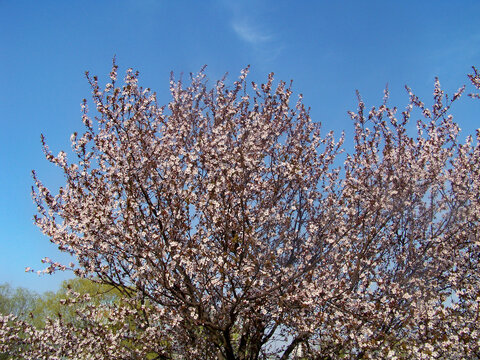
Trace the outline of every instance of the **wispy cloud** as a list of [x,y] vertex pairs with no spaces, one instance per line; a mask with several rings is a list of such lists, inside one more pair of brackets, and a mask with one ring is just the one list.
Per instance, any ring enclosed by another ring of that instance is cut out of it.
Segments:
[[242,21],[236,20],[232,22],[232,27],[236,34],[243,40],[254,45],[264,43],[272,40],[272,36],[259,29],[259,27],[251,24],[244,20]]
[[271,20],[270,11],[270,6],[267,2],[256,0],[216,0],[228,11],[230,18],[229,27],[239,40],[247,44],[249,49],[248,53],[252,58],[253,61],[263,63],[269,63],[275,60],[282,53],[284,48],[283,43],[279,37],[274,25]]

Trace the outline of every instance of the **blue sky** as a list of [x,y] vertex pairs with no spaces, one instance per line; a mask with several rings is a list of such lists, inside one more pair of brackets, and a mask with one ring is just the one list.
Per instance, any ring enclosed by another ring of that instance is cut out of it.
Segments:
[[[70,133],[82,130],[80,100],[90,97],[90,90],[84,76],[86,69],[105,82],[115,54],[122,74],[129,66],[139,70],[141,84],[156,91],[161,103],[169,102],[168,83],[170,70],[178,74],[196,72],[205,64],[212,84],[227,71],[233,80],[248,63],[252,66],[250,79],[261,83],[269,72],[275,72],[276,79],[293,80],[294,91],[302,93],[315,121],[321,121],[325,130],[346,131],[348,143],[352,127],[346,111],[356,109],[355,89],[359,90],[368,106],[378,105],[382,99],[384,87],[388,83],[392,104],[404,107],[408,101],[404,87],[407,83],[427,104],[431,102],[434,77],[438,76],[445,91],[452,93],[465,84],[472,65],[480,65],[480,32],[479,27],[480,1],[367,1],[195,0],[38,1],[0,0],[0,109],[1,113],[0,156],[0,283],[6,282],[38,291],[53,290],[70,274],[39,276],[24,272],[25,267],[42,268],[40,259],[47,256],[55,260],[68,261],[32,223],[35,208],[31,199],[31,170],[35,169],[43,181],[52,189],[62,185],[62,174],[44,159],[40,143],[40,133],[44,134],[51,149],[56,153],[63,149],[68,150]],[[465,135],[480,127],[478,119],[480,102],[462,98],[453,112]]]

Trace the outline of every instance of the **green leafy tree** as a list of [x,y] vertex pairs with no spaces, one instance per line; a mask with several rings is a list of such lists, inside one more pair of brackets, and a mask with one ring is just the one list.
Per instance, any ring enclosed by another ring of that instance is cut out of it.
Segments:
[[[13,315],[17,321],[22,321],[33,329],[39,330],[49,326],[48,322],[52,319],[59,319],[63,322],[68,323],[80,329],[88,328],[89,319],[85,317],[80,317],[79,313],[92,306],[98,307],[102,305],[114,308],[120,301],[119,291],[111,286],[101,284],[93,280],[81,278],[76,278],[63,281],[58,291],[50,291],[40,295],[25,288],[14,288],[8,284],[0,285],[0,315]],[[15,356],[5,352],[0,354],[0,360],[17,359],[19,352],[26,351],[20,349],[28,347],[25,343],[27,333],[19,330],[17,342],[14,346],[15,350]],[[101,313],[96,317],[95,321],[101,321]],[[71,301],[72,296],[77,298],[76,302]],[[70,298],[67,304],[66,298]]]
[[12,288],[9,284],[5,283],[5,284],[0,285],[0,314],[12,314],[18,317],[24,318],[32,311],[34,310],[36,306],[40,296],[36,293],[27,289],[19,287],[20,288]]
[[[5,315],[12,314],[17,318],[23,320],[27,320],[30,316],[31,313],[35,312],[39,303],[40,297],[37,293],[21,287],[13,288],[10,284],[6,283],[1,285],[0,286],[0,315]],[[5,352],[0,354],[0,360],[13,359],[9,354]]]
[[[80,278],[71,279],[63,281],[58,291],[54,292],[50,291],[45,293],[37,300],[36,305],[32,312],[33,318],[33,324],[37,327],[44,327],[46,319],[60,316],[65,322],[73,322],[81,327],[81,320],[78,319],[77,312],[80,308],[89,305],[93,305],[98,306],[102,304],[109,305],[118,302],[120,298],[119,293],[116,289],[110,286],[98,283],[92,280]],[[83,301],[76,304],[72,304],[66,307],[65,300],[70,294],[75,294],[82,298],[88,299],[88,301]]]

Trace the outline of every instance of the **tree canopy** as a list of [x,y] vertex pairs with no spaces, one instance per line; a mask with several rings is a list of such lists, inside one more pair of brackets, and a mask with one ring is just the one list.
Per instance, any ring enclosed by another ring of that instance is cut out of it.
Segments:
[[[10,314],[27,324],[30,329],[36,332],[48,327],[50,319],[60,317],[62,321],[74,324],[79,328],[83,328],[87,326],[85,319],[78,316],[79,311],[83,311],[86,306],[105,304],[112,304],[120,302],[120,298],[117,291],[113,288],[107,285],[103,285],[87,279],[79,278],[75,278],[69,280],[63,281],[59,290],[55,292],[51,291],[42,294],[38,294],[25,288],[13,288],[8,284],[4,284],[0,285],[0,315],[8,316]],[[0,359],[11,359],[13,354],[13,359],[18,359],[19,354],[28,353],[30,349],[21,347],[28,343],[24,338],[30,334],[21,328],[17,328],[18,333],[11,333],[15,337],[15,341],[10,341],[8,348],[4,348],[5,352],[0,354]],[[83,296],[82,301],[77,302],[68,306],[64,305],[68,297],[73,295],[78,297]]]
[[[451,104],[462,96],[463,88],[449,98],[435,81],[433,106],[429,108],[408,89],[410,101],[403,113],[388,105],[387,94],[380,106],[368,110],[360,97],[357,111],[350,113],[354,126],[353,151],[342,155],[344,136],[335,139],[333,132],[323,133],[300,99],[292,104],[292,88],[282,81],[275,85],[272,73],[264,84],[248,86],[246,69],[230,88],[222,79],[209,89],[203,70],[186,85],[173,79],[170,83],[171,100],[165,107],[157,104],[155,93],[138,85],[138,73],[128,70],[123,85],[118,85],[115,63],[108,84],[102,89],[97,78],[88,76],[97,115],[89,116],[86,99],[83,104],[84,133],[71,135],[74,160],[68,160],[65,151],[53,156],[42,136],[46,158],[61,169],[67,182],[56,193],[49,190],[34,173],[38,226],[60,249],[75,256],[78,264],[73,270],[79,277],[93,278],[116,289],[120,302],[91,304],[79,308],[75,314],[86,321],[81,328],[59,316],[48,321],[41,331],[14,317],[0,318],[0,352],[19,339],[22,332],[31,334],[17,354],[26,358],[157,359],[287,359],[296,356],[323,359],[350,358],[476,358],[480,357],[479,306],[480,132],[463,142],[458,141],[459,128],[449,113]],[[88,301],[88,296],[72,292],[65,305]],[[48,272],[69,267],[48,260]],[[470,78],[474,86],[480,89],[480,78],[476,72]],[[409,119],[420,114],[413,125]]]

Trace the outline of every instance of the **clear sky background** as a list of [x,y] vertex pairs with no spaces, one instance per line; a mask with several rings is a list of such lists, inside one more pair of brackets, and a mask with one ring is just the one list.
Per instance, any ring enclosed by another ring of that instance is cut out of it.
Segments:
[[[63,184],[61,172],[44,159],[40,143],[40,133],[44,134],[53,153],[69,149],[69,137],[75,131],[82,131],[80,103],[91,94],[83,73],[88,70],[105,84],[115,54],[121,75],[129,66],[139,70],[141,85],[155,89],[162,104],[169,101],[168,83],[170,71],[187,74],[197,72],[206,63],[211,85],[227,71],[233,80],[246,65],[252,65],[250,79],[261,83],[269,72],[274,72],[277,79],[294,80],[294,91],[303,93],[314,120],[322,122],[325,130],[346,131],[348,143],[352,127],[346,111],[356,109],[355,89],[359,90],[368,106],[380,105],[387,82],[391,93],[391,104],[403,108],[409,100],[403,85],[407,84],[430,105],[434,79],[437,75],[444,89],[452,94],[466,82],[472,65],[480,66],[480,4],[479,0],[465,1],[384,1],[189,0],[126,0],[104,1],[0,0],[0,283],[6,282],[38,291],[56,290],[60,282],[72,274],[38,275],[24,272],[26,266],[42,270],[41,258],[48,256],[55,260],[69,262],[32,223],[35,210],[31,197],[31,170],[35,169],[46,185],[53,189]],[[465,98],[456,105],[453,112],[465,136],[479,127],[480,102]]]

